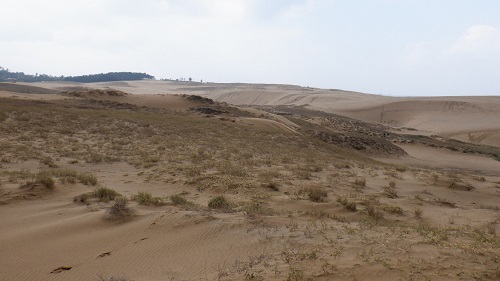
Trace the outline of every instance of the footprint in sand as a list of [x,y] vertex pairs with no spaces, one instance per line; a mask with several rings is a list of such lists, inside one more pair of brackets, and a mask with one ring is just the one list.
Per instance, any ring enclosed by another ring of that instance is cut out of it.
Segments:
[[100,258],[108,256],[112,255],[111,254],[111,252],[107,252],[100,254],[98,257]]
[[60,273],[64,271],[67,271],[73,268],[70,266],[62,266],[58,268],[57,268],[50,272],[53,273]]
[[141,239],[133,243],[136,244],[149,238],[147,237],[143,238],[141,238]]

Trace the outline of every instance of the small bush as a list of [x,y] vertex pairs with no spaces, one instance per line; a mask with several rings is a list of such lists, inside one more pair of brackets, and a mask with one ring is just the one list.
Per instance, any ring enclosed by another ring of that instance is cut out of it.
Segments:
[[247,218],[254,219],[263,216],[269,215],[273,215],[274,214],[273,210],[264,206],[263,205],[256,202],[252,202],[251,204],[247,205],[243,208],[245,210]]
[[484,182],[486,181],[485,177],[483,176],[473,176],[473,179],[477,181]]
[[382,208],[384,211],[395,214],[402,215],[403,215],[404,212],[402,208],[398,206],[388,205],[383,205]]
[[86,162],[89,163],[100,163],[104,161],[104,155],[101,154],[96,152],[91,152],[86,159]]
[[227,198],[221,195],[222,196],[217,196],[211,199],[208,203],[208,207],[212,209],[226,210],[230,210],[230,203]]
[[307,190],[307,194],[308,196],[310,201],[317,202],[323,202],[328,195],[325,189],[320,187],[311,187]]
[[[398,197],[398,193],[395,189],[395,184],[393,185],[391,185],[392,182],[391,181],[390,186],[388,186],[384,187],[384,193],[388,196],[386,197],[392,198],[396,198]],[[391,187],[392,186],[394,187]]]
[[423,213],[422,209],[418,208],[417,207],[414,211],[414,214],[415,218],[420,219],[422,219],[423,215]]
[[357,178],[354,182],[354,186],[357,187],[361,188],[366,186],[366,179],[364,178]]
[[150,205],[161,206],[166,204],[166,203],[163,198],[159,197],[153,197],[151,193],[147,192],[138,192],[138,194],[133,196],[132,199],[133,200],[137,201],[139,205],[146,205],[146,206]]
[[62,184],[70,183],[71,184],[75,184],[77,180],[76,177],[66,176],[68,177],[62,177],[59,179]]
[[278,183],[274,181],[271,181],[265,185],[268,188],[274,191],[279,191],[279,187]]
[[377,220],[381,219],[383,218],[383,214],[379,211],[371,204],[367,204],[366,207],[367,214],[371,217]]
[[107,210],[110,215],[115,218],[124,218],[129,216],[133,214],[133,210],[129,207],[128,206],[128,200],[126,197],[120,196],[116,198],[114,204]]
[[114,190],[106,187],[99,187],[93,192],[92,196],[101,200],[107,202],[115,200],[120,194]]
[[83,194],[76,196],[73,198],[73,202],[77,202],[81,203],[88,204],[88,200],[92,198],[94,198],[93,193],[87,193]]
[[403,166],[398,166],[397,165],[396,170],[400,172],[405,172],[407,169],[407,167]]
[[356,212],[357,211],[357,207],[355,202],[351,202],[344,198],[340,197],[338,199],[337,197],[337,202],[338,202],[345,207],[344,208],[352,212]]
[[50,157],[48,156],[43,158],[39,161],[43,164],[46,165],[51,168],[56,168],[58,167],[54,160]]
[[174,205],[184,205],[188,203],[188,200],[181,195],[180,194],[176,194],[176,195],[169,196],[171,201]]
[[98,182],[97,178],[94,174],[90,173],[79,173],[77,177],[78,181],[83,184],[86,185],[96,186]]
[[55,182],[53,178],[50,175],[46,173],[40,172],[41,173],[37,173],[35,183],[39,183],[43,185],[45,187],[49,189],[53,189],[55,186]]

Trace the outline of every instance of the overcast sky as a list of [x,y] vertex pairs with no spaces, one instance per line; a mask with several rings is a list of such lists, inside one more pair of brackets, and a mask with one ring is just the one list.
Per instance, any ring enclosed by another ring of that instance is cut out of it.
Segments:
[[42,73],[65,76],[118,71],[146,72],[160,78],[191,77],[196,80],[219,82],[280,83],[325,88],[333,88],[388,95],[500,95],[500,1],[494,0],[209,0],[0,0],[0,66],[29,74]]

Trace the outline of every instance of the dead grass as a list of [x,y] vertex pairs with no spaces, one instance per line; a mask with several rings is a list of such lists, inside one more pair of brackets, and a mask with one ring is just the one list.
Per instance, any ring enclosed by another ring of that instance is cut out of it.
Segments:
[[360,189],[366,187],[366,180],[367,179],[359,177],[361,178],[356,178],[353,184],[355,187]]
[[374,204],[370,203],[367,203],[365,209],[365,210],[369,217],[371,217],[377,220],[379,220],[383,218],[384,217],[383,213],[378,210],[377,209]]
[[398,198],[399,196],[399,194],[397,190],[396,189],[396,184],[394,181],[390,181],[388,186],[385,186],[384,189],[384,193],[387,197],[392,198]]
[[346,198],[340,197],[338,197],[337,200],[345,209],[351,211],[351,212],[355,212],[357,211],[357,207],[356,202],[350,201],[349,202]]
[[420,219],[418,220],[422,219],[423,215],[423,210],[419,208],[415,208],[413,213],[415,218]]
[[382,204],[384,205],[381,205],[382,210],[386,211],[386,212],[399,215],[403,215],[404,213],[403,209],[402,208],[398,206],[392,205]]
[[324,202],[328,196],[328,194],[324,187],[318,186],[312,186],[305,188],[301,189],[300,193],[306,193],[310,201],[318,203],[320,202]]

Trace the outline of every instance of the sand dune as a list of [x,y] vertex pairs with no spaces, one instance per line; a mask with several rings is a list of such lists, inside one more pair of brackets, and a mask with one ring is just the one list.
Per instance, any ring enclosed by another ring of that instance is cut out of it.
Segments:
[[[126,83],[98,83],[84,84],[89,87],[104,88],[112,88],[135,94],[195,94],[209,97],[217,101],[238,105],[248,105],[271,106],[281,105],[304,106],[309,108],[338,114],[369,122],[388,124],[394,126],[416,128],[423,134],[449,137],[469,142],[500,146],[500,97],[438,97],[404,98],[380,96],[339,90],[320,89],[288,85],[242,84],[193,83],[181,82],[153,81],[131,81]],[[35,83],[36,86],[52,88],[57,88],[61,86],[57,83]]]
[[[210,280],[498,280],[500,187],[498,148],[446,140],[446,136],[477,143],[498,145],[499,138],[499,97],[394,98],[335,90],[326,90],[284,85],[209,84],[154,81],[131,81],[93,84],[65,83],[39,83],[34,86],[75,93],[23,93],[22,89],[44,91],[28,85],[0,91],[0,280],[117,280]],[[219,103],[184,94],[193,94],[223,102]]]

